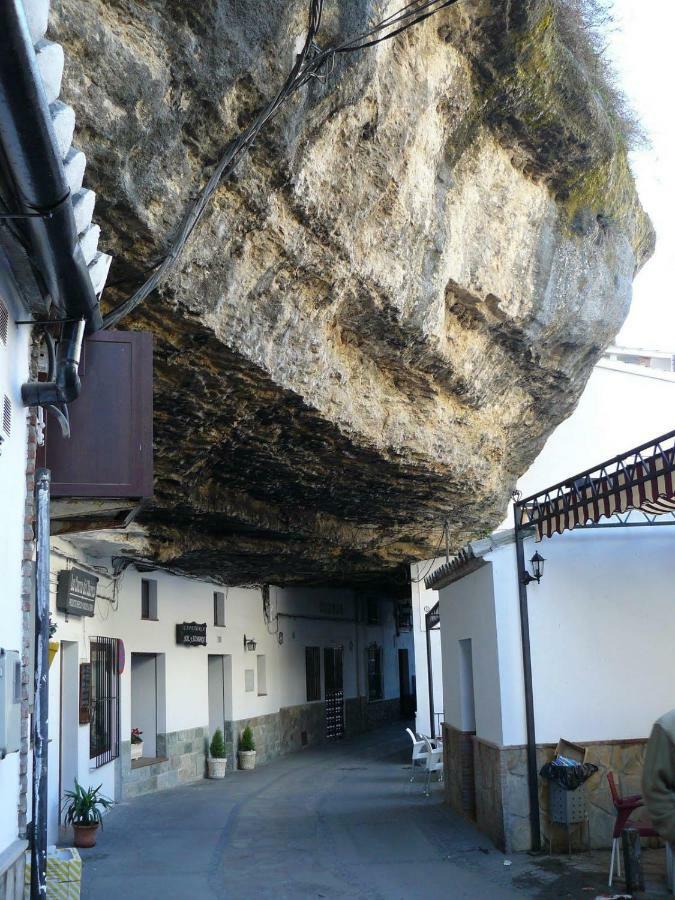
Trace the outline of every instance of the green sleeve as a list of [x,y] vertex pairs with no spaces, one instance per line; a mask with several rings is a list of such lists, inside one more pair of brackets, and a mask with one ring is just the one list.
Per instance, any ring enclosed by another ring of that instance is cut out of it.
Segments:
[[643,792],[645,803],[654,827],[666,841],[675,841],[675,748],[670,738],[658,722],[653,728],[647,745],[643,775]]

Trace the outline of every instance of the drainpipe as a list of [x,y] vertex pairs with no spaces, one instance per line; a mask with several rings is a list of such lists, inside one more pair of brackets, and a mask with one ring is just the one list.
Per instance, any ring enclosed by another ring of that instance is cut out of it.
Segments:
[[79,395],[80,383],[76,373],[82,337],[81,319],[88,334],[103,328],[98,302],[78,239],[71,196],[59,151],[21,0],[5,0],[0,17],[0,167],[13,194],[10,216],[30,243],[32,259],[40,273],[45,293],[66,322],[58,351],[55,380],[40,385],[26,384],[22,390],[24,405],[55,404],[67,418],[66,405]]
[[36,475],[36,523],[37,541],[36,564],[34,708],[33,721],[33,774],[31,864],[31,900],[44,900],[46,896],[47,828],[48,756],[48,670],[49,617],[50,525],[50,470],[41,468]]
[[428,612],[425,615],[426,639],[427,667],[429,702],[430,728],[430,734],[432,738],[436,738],[435,731],[435,717],[434,704],[433,681],[433,673],[432,664],[430,626]]
[[523,579],[525,570],[524,549],[524,536],[520,524],[520,506],[514,502],[514,516],[517,576],[518,582],[522,647],[527,741],[527,759],[531,839],[532,850],[539,851],[541,846],[538,777],[533,692],[527,587]]

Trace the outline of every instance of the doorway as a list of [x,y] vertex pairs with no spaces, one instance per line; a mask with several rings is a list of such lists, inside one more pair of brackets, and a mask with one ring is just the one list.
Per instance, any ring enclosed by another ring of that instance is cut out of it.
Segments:
[[225,737],[228,733],[226,724],[232,720],[232,659],[231,655],[211,654],[208,657],[208,698],[209,720],[209,740],[213,735],[216,729],[220,728]]
[[414,696],[411,692],[410,685],[409,656],[408,650],[400,648],[398,650],[400,713],[402,718],[407,719],[412,718],[414,711]]
[[60,649],[60,688],[59,775],[58,822],[62,823],[62,808],[64,791],[72,789],[78,774],[79,697],[79,656],[78,643],[74,641],[62,641]]
[[[157,655],[145,653],[131,653],[131,729],[139,729],[142,733],[143,748],[141,760],[152,759],[157,758],[157,735],[158,729],[157,692]],[[134,760],[132,765],[140,763],[140,760]]]
[[332,647],[324,649],[325,716],[325,735],[327,740],[337,740],[344,737],[344,702],[343,679],[343,647]]

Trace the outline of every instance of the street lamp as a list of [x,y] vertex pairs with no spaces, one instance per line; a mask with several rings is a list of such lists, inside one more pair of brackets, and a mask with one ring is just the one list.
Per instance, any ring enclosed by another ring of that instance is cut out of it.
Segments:
[[527,571],[523,572],[522,579],[523,583],[527,585],[534,581],[535,581],[539,584],[544,572],[544,567],[545,559],[537,551],[530,560],[532,567],[532,575]]

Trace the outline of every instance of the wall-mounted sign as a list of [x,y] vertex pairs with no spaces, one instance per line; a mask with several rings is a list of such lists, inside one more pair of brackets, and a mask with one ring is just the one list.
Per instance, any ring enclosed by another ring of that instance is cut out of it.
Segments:
[[196,646],[200,645],[205,646],[207,642],[206,635],[206,631],[207,627],[206,623],[186,622],[176,624],[176,643],[186,646]]
[[57,590],[57,609],[70,615],[85,616],[94,616],[98,578],[94,575],[75,568],[63,570],[58,573]]
[[91,697],[91,663],[85,662],[80,664],[79,671],[79,724],[88,724],[90,721]]

